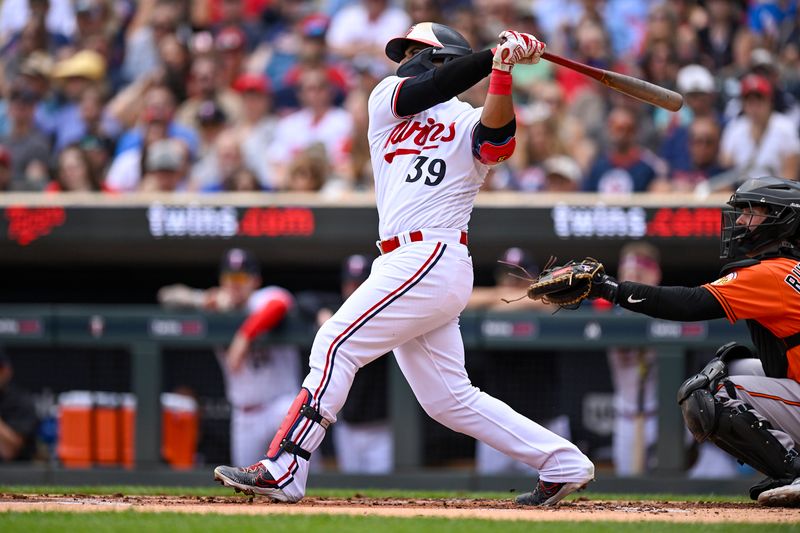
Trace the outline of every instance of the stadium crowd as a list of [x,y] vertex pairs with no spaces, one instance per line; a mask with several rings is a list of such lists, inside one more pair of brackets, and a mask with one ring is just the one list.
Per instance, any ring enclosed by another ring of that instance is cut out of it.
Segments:
[[[672,114],[608,90],[593,80],[545,61],[514,69],[518,146],[515,155],[486,178],[485,190],[626,193],[644,191],[730,190],[745,176],[769,174],[800,179],[800,14],[796,0],[695,0],[657,1],[608,0],[4,0],[0,16],[0,191],[56,191],[86,190],[125,193],[132,191],[317,191],[370,190],[372,182],[367,141],[366,97],[378,81],[395,70],[383,52],[386,41],[419,21],[445,21],[466,36],[476,50],[488,47],[506,27],[532,33],[546,41],[549,51],[592,65],[637,76],[684,94],[686,106]],[[479,106],[486,91],[480,84],[461,97]]]

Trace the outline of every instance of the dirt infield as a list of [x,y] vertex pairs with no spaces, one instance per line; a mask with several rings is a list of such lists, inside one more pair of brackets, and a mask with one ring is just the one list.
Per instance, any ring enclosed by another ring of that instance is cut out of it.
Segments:
[[9,511],[21,512],[36,511],[80,512],[116,511],[245,514],[337,514],[411,517],[474,518],[504,520],[567,521],[655,521],[705,523],[733,522],[750,523],[800,523],[800,509],[765,508],[755,504],[739,503],[643,501],[597,501],[586,498],[565,502],[554,508],[540,509],[522,508],[509,500],[463,499],[327,498],[307,498],[296,504],[278,504],[262,498],[202,496],[188,497],[165,496],[85,495],[9,494],[0,492],[0,512]]

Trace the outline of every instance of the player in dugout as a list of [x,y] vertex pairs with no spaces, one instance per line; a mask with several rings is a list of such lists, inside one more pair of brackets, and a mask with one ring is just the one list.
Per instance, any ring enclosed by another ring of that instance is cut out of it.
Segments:
[[[628,281],[620,282],[604,273],[603,266],[589,259],[583,262],[593,272],[587,298],[604,298],[627,309],[661,319],[691,321],[727,318],[731,323],[745,319],[755,350],[734,342],[723,345],[702,371],[686,380],[679,389],[677,398],[688,428],[699,442],[709,440],[742,462],[768,476],[750,489],[750,497],[767,506],[800,506],[800,455],[796,446],[800,439],[800,273],[800,182],[783,178],[767,176],[748,179],[734,192],[722,214],[721,258],[731,261],[723,267],[720,279],[698,287],[656,286]],[[560,276],[571,270],[580,275],[572,266],[553,270]],[[552,293],[546,296],[551,302],[558,297]]]

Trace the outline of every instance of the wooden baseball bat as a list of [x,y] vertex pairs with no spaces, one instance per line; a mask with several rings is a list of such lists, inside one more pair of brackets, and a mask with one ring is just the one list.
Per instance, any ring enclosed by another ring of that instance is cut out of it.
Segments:
[[679,110],[683,104],[683,97],[678,93],[634,77],[607,70],[594,67],[547,52],[543,52],[541,58],[588,76],[621,93],[630,96],[639,100],[674,112]]

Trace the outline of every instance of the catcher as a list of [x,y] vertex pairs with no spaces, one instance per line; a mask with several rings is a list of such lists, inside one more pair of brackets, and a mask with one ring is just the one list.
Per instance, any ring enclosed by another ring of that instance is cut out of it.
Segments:
[[528,297],[575,310],[585,299],[604,298],[627,309],[661,319],[692,321],[726,318],[732,323],[741,319],[746,321],[755,350],[736,343],[729,343],[719,348],[716,357],[699,373],[685,381],[679,389],[677,398],[688,428],[699,442],[709,440],[723,450],[768,476],[750,489],[750,497],[765,505],[778,506],[800,506],[800,460],[796,444],[800,439],[800,279],[800,182],[776,177],[761,177],[747,180],[734,192],[722,214],[721,258],[733,261],[724,265],[720,279],[697,287],[661,287],[632,282],[619,282],[605,273],[602,264],[592,258],[546,269],[528,288]]

